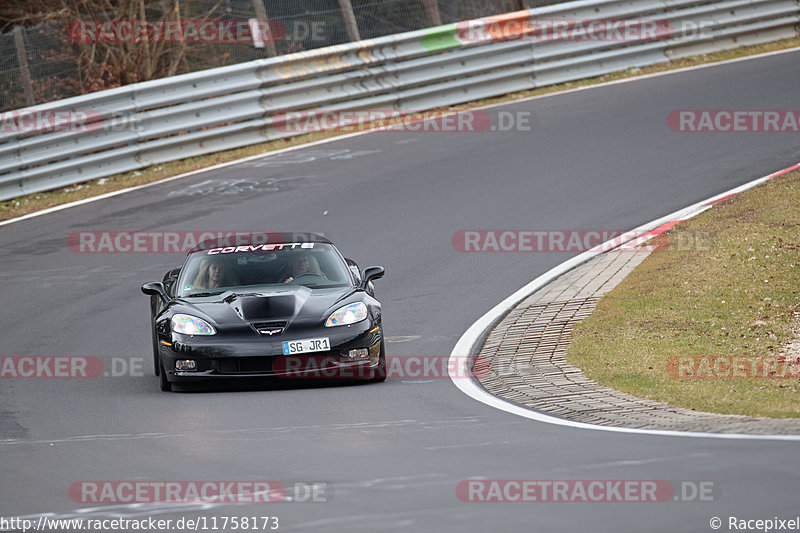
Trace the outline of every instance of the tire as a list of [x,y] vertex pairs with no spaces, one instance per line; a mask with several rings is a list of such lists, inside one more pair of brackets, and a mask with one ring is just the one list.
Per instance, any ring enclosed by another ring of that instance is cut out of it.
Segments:
[[373,382],[382,382],[386,380],[387,376],[385,349],[384,340],[381,340],[380,352],[379,357],[379,362],[376,368],[372,372],[372,378],[368,381]]
[[172,385],[167,379],[167,373],[163,366],[163,361],[162,363],[159,356],[159,363],[158,361],[159,371],[159,380],[160,390],[166,392],[170,392],[172,389]]

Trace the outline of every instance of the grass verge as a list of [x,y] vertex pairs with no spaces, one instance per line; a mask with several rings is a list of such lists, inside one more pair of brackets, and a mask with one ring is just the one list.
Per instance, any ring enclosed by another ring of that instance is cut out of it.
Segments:
[[[743,193],[673,228],[668,237],[672,244],[664,247],[664,242],[620,284],[599,302],[596,312],[577,326],[567,359],[598,383],[639,396],[700,411],[783,418],[800,416],[800,376],[795,365],[781,364],[800,322],[800,172],[789,173]],[[693,244],[676,247],[675,242]]]
[[[106,177],[55,190],[32,194],[0,202],[0,222],[52,207],[93,197],[127,188],[154,182],[170,177],[212,166],[311,142],[342,135],[336,132],[318,132],[287,139],[276,140],[236,149],[164,163],[136,171]],[[715,53],[690,57],[641,68],[635,68],[596,77],[524,91],[450,107],[446,110],[465,110],[488,105],[510,102],[529,97],[548,94],[623,79],[759,54],[769,52],[800,47],[800,37],[759,45],[742,47]]]

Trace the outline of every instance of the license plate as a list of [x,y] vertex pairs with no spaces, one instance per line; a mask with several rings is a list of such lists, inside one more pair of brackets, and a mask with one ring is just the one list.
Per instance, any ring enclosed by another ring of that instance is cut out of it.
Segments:
[[308,339],[293,341],[286,341],[282,343],[283,353],[285,355],[289,355],[314,352],[329,351],[330,347],[329,338],[319,338],[315,339]]

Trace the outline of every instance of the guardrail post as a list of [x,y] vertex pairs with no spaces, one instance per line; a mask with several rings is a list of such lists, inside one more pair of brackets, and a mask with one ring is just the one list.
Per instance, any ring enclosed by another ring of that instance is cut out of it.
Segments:
[[32,84],[28,64],[26,51],[20,26],[16,26],[13,32],[14,41],[23,84],[27,107],[35,104],[35,100],[33,95]]
[[266,50],[269,57],[274,57],[278,55],[274,39],[271,30],[272,26],[269,22],[268,14],[264,5],[263,0],[252,0],[253,5],[257,20],[261,21],[265,24],[267,24],[268,31],[268,35],[261,35],[265,43]]
[[441,26],[442,22],[440,14],[438,7],[437,0],[423,0],[428,16],[429,21],[431,27]]
[[[799,38],[800,36],[800,21],[795,27],[796,32]],[[797,4],[799,10],[800,8],[800,0],[795,0],[795,4]]]
[[353,42],[361,40],[356,20],[352,6],[351,0],[338,0],[342,13],[344,19],[345,25],[349,40]]

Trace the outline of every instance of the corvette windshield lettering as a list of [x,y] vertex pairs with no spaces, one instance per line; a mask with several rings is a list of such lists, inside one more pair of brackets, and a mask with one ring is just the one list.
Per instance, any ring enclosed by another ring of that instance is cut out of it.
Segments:
[[221,248],[214,248],[206,251],[206,255],[212,255],[238,253],[250,253],[260,251],[268,252],[299,248],[310,249],[314,247],[314,243],[278,243],[274,244],[250,245],[233,246]]

